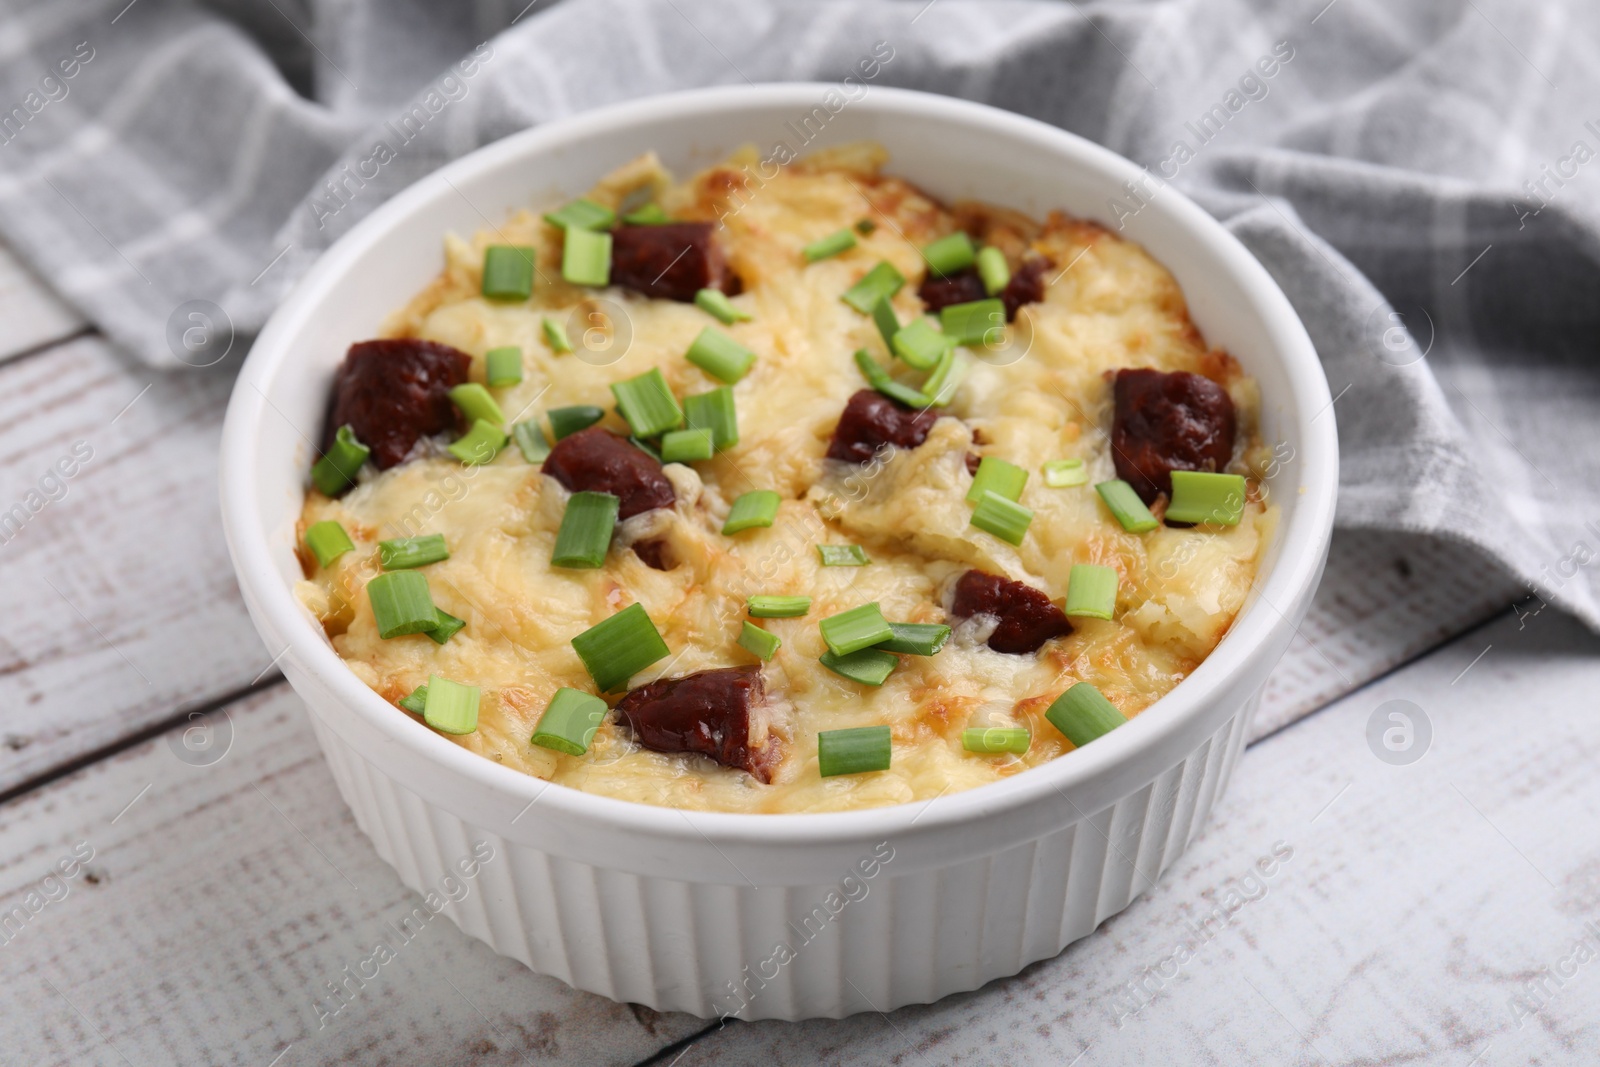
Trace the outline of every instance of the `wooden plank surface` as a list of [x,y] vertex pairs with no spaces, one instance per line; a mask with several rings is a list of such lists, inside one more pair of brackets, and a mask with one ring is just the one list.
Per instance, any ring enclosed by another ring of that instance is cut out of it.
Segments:
[[0,243],[0,361],[79,332],[85,328],[85,321],[20,263],[4,245]]

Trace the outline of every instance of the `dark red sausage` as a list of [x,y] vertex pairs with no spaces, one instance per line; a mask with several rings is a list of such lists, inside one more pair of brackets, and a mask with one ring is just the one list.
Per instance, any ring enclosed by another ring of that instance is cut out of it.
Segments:
[[1024,261],[999,295],[1005,307],[1007,321],[1013,321],[1018,310],[1024,304],[1038,302],[1043,299],[1046,276],[1054,266],[1053,260],[1043,257],[1033,257]]
[[338,428],[349,423],[357,439],[372,450],[372,459],[380,469],[387,469],[403,461],[419,438],[455,428],[458,417],[448,395],[449,389],[466,381],[471,356],[445,344],[408,339],[362,341],[351,346],[336,376],[329,421],[324,432],[323,448],[329,447]]
[[1168,373],[1150,369],[1126,369],[1116,372],[1114,387],[1115,408],[1112,435],[1113,458],[1118,475],[1128,482],[1147,504],[1161,493],[1170,493],[1172,470],[1223,471],[1232,458],[1236,428],[1234,408],[1226,389],[1209,379],[1189,372]]
[[914,449],[924,442],[933,423],[939,416],[931,409],[918,411],[897,402],[872,389],[863,389],[853,394],[842,413],[826,454],[828,458],[860,464],[871,460],[876,451],[885,445]]
[[681,222],[658,225],[621,226],[611,232],[613,239],[611,281],[649,296],[691,303],[697,292],[704,288],[718,289],[730,294],[738,292],[738,280],[728,267],[725,256],[713,236],[714,224],[710,222]]
[[675,568],[676,563],[672,556],[668,543],[660,538],[635,542],[631,547],[636,555],[648,566],[659,571],[667,571]]
[[1073,628],[1063,611],[1055,605],[1045,593],[1026,584],[976,570],[969,570],[957,581],[951,614],[959,618],[985,615],[997,617],[1000,623],[988,640],[988,646],[998,652],[1014,654],[1032,654],[1049,639],[1070,634]]
[[657,508],[671,506],[675,501],[675,493],[659,462],[621,437],[599,427],[591,427],[557,441],[540,469],[571,491],[589,491],[609,493],[619,498],[619,520]]
[[642,745],[657,752],[690,752],[708,756],[724,766],[745,770],[764,784],[770,783],[772,770],[782,758],[777,736],[768,733],[758,747],[751,744],[751,717],[765,702],[764,684],[759,666],[747,666],[703,671],[679,678],[659,680],[628,692],[615,707],[619,717],[632,728]]
[[942,307],[985,299],[988,294],[976,270],[969,268],[946,277],[938,277],[930,271],[919,286],[918,293],[930,312],[937,313]]

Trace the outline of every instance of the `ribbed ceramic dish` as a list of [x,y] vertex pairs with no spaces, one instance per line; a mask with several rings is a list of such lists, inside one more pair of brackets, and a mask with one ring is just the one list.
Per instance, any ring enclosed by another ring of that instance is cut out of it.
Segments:
[[1122,235],[1139,242],[1174,273],[1207,340],[1232,352],[1261,386],[1263,433],[1282,458],[1268,485],[1283,519],[1250,601],[1214,654],[1157,704],[1093,745],[999,783],[914,804],[849,813],[784,815],[697,813],[624,802],[548,784],[471,754],[392,708],[346,669],[316,623],[294,598],[294,531],[333,372],[350,343],[364,338],[440,270],[445,232],[469,233],[515,209],[579,193],[614,166],[652,148],[682,176],[751,141],[767,155],[780,140],[798,152],[864,138],[886,145],[893,170],[945,199],[976,197],[1041,216],[1056,207],[1116,227],[1114,202],[1142,172],[1129,161],[1063,131],[995,109],[911,91],[805,84],[702,90],[619,105],[527,131],[465,156],[386,203],[327,252],[270,321],[249,355],[230,403],[222,445],[222,512],[238,579],[255,624],[301,697],[342,795],[380,855],[419,893],[435,892],[484,841],[494,852],[444,913],[498,951],[581,989],[663,1010],[785,1020],[892,1008],[974,988],[1058,952],[1139,895],[1183,852],[1227,784],[1265,679],[1288,645],[1322,573],[1334,511],[1338,455],[1328,387],[1309,339],[1287,300],[1258,262],[1214,220],[1169,188],[1125,220]]

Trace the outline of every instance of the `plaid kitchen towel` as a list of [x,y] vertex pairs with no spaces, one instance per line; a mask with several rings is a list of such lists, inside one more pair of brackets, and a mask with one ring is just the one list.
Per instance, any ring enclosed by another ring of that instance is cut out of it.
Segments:
[[[1343,451],[1339,525],[1449,539],[1480,550],[1486,583],[1513,577],[1529,596],[1523,611],[1551,602],[1600,627],[1600,375],[1595,364],[1600,335],[1600,70],[1588,59],[1600,45],[1600,9],[1590,0],[1410,0],[1148,0],[1144,2],[656,0],[479,0],[472,4],[369,0],[6,0],[0,11],[0,235],[120,345],[154,364],[175,364],[185,352],[174,312],[193,299],[219,303],[242,336],[254,331],[315,255],[385,198],[446,161],[512,131],[609,102],[702,84],[842,78],[869,52],[885,57],[876,81],[988,102],[1080,133],[1147,166],[1150,179],[1110,211],[1131,211],[1170,182],[1213,212],[1266,264],[1305,320],[1332,383]],[[405,145],[356,188],[330,180],[366,159],[380,130]]]

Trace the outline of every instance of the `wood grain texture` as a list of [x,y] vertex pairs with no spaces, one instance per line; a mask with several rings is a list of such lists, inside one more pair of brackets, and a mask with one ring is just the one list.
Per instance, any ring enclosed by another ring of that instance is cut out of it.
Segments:
[[80,331],[86,324],[80,316],[63,302],[0,244],[0,361]]

